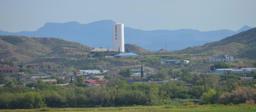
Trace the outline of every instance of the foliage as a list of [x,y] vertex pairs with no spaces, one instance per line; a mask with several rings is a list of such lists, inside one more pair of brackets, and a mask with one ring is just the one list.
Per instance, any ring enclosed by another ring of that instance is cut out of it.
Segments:
[[203,102],[206,103],[215,103],[217,99],[218,95],[217,97],[217,91],[214,89],[209,89],[209,90],[203,93],[202,98]]
[[125,70],[122,70],[118,73],[122,76],[125,77],[129,77],[131,75],[131,71],[128,69],[123,69]]
[[223,93],[219,98],[219,103],[227,104],[230,103],[236,104],[243,103],[255,103],[256,101],[256,89],[254,88],[240,87],[231,92],[230,93],[228,92]]
[[38,93],[36,92],[27,92],[25,93],[16,94],[14,93],[10,94],[9,92],[8,94],[6,93],[0,94],[0,108],[39,108],[44,106],[45,104],[43,97]]
[[215,64],[214,67],[217,68],[230,68],[232,66],[230,64],[223,62],[222,62]]
[[[202,105],[190,104],[188,105],[172,105],[152,106],[140,106],[120,107],[105,107],[77,108],[52,108],[32,109],[16,109],[15,112],[36,112],[40,111],[59,112],[81,112],[79,111],[86,112],[252,112],[256,111],[256,109],[255,105],[244,105],[246,104],[240,105]],[[11,109],[5,109],[0,111],[8,112],[12,112],[15,110]]]

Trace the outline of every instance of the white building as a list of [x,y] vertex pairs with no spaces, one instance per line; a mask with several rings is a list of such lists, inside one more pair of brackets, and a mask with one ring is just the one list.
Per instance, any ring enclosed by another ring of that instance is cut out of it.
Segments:
[[227,55],[219,55],[217,56],[213,56],[209,57],[209,61],[212,62],[230,62],[235,60],[233,56]]
[[256,71],[256,68],[219,68],[214,71],[217,73],[226,73],[228,72],[233,73],[249,73],[255,71]]
[[125,52],[125,47],[124,43],[125,45],[124,38],[124,24],[118,24],[120,23],[114,25],[113,34],[113,50],[116,51],[121,52]]
[[79,71],[79,75],[93,75],[102,74],[108,72],[108,70],[101,70],[93,69],[91,70],[81,70]]

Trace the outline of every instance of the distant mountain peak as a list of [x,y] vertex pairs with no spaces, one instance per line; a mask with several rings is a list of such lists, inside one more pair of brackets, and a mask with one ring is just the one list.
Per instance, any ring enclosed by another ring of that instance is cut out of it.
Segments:
[[89,23],[87,24],[102,24],[100,25],[107,24],[112,24],[117,23],[113,20],[101,20],[97,21]]
[[[190,29],[170,30],[166,29],[156,30],[145,30],[137,29],[130,27],[125,27],[125,43],[135,44],[147,49],[154,51],[164,47],[166,49],[173,51],[183,49],[187,47],[197,46],[204,44],[208,42],[217,41],[234,34],[239,32],[235,31],[225,30],[207,31],[203,31]],[[57,37],[66,40],[78,42],[92,47],[100,47],[112,48],[112,41],[113,25],[118,22],[113,20],[105,19],[106,20],[101,20],[88,23],[80,23],[75,21],[69,22],[50,22],[41,27],[35,31],[11,32],[1,32],[0,30],[0,35],[20,35],[38,37]]]
[[239,29],[238,32],[241,32],[246,31],[250,29],[251,29],[251,27],[247,25],[245,25]]
[[63,24],[75,24],[80,25],[80,23],[76,21],[72,21],[68,22],[48,22],[43,25],[45,26],[50,25]]

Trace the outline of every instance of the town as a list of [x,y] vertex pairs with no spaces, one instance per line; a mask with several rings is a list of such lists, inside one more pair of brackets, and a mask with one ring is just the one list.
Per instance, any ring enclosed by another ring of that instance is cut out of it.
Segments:
[[256,0],[0,0],[0,112],[110,112],[256,112],[256,12]]
[[[79,85],[90,86],[104,86],[110,81],[109,79],[117,78],[121,76],[130,83],[164,83],[182,79],[178,76],[184,75],[179,72],[192,71],[197,74],[209,74],[222,76],[228,74],[236,74],[242,81],[255,81],[255,76],[250,74],[255,73],[256,69],[252,66],[237,64],[236,63],[242,62],[240,59],[230,55],[225,54],[210,56],[196,55],[190,56],[186,56],[186,54],[173,54],[170,52],[164,52],[160,50],[159,52],[138,53],[132,52],[126,52],[125,48],[124,33],[124,24],[119,24],[119,23],[113,26],[113,49],[101,48],[91,48],[87,57],[79,58],[70,58],[67,60],[77,60],[82,62],[76,67],[72,65],[66,65],[62,62],[58,63],[48,62],[35,62],[23,64],[24,63],[14,63],[10,61],[1,60],[0,70],[1,76],[1,87],[5,86],[12,82],[19,82],[19,84],[24,86],[37,84],[38,81],[59,86],[67,86],[73,83],[79,83]],[[70,52],[69,47],[63,48],[65,52]],[[89,62],[91,66],[88,65]]]

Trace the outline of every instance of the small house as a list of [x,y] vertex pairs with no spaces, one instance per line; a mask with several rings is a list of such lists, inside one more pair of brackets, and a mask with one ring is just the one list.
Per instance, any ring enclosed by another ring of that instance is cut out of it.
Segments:
[[231,62],[235,60],[236,59],[232,56],[228,55],[219,55],[217,56],[212,56],[208,58],[209,62]]

